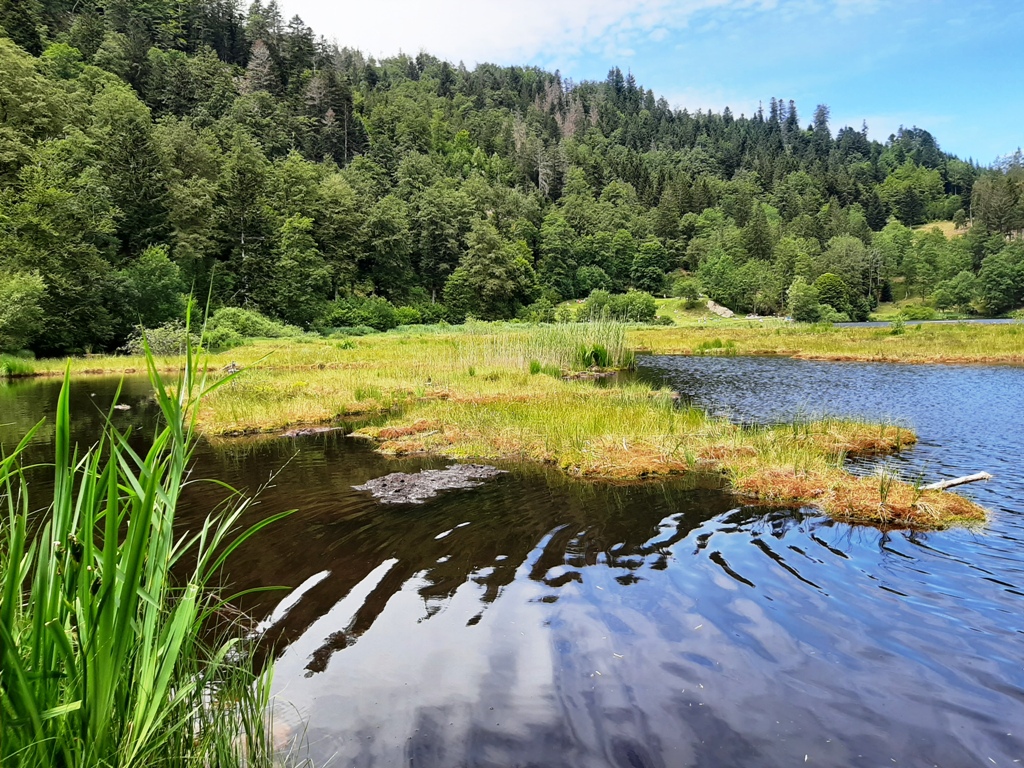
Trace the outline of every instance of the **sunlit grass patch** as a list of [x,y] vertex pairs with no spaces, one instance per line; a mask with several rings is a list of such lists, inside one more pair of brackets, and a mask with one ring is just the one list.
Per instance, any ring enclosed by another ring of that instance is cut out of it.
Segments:
[[758,323],[748,321],[730,326],[704,326],[694,325],[670,328],[634,328],[629,331],[629,339],[636,348],[658,354],[705,354],[728,349],[730,354],[781,355],[807,359],[926,363],[1005,363],[1024,364],[1024,324],[984,325],[966,323],[943,325],[907,326],[903,334],[893,335],[888,328],[855,328],[820,325],[811,326],[773,321]]

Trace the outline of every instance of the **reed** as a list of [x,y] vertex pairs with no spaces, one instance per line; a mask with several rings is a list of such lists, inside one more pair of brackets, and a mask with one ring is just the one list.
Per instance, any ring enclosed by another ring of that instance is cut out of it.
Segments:
[[199,372],[199,366],[190,349],[175,387],[166,386],[151,355],[147,366],[165,422],[144,454],[134,451],[126,436],[108,423],[97,444],[83,450],[71,444],[69,401],[70,373],[66,370],[55,419],[54,492],[49,508],[34,514],[19,459],[34,432],[0,460],[0,489],[7,513],[0,548],[0,764],[14,768],[93,766],[271,766],[272,752],[266,716],[272,668],[255,669],[238,625],[212,632],[211,619],[225,604],[212,585],[230,552],[276,517],[263,521],[237,536],[233,532],[248,503],[241,499],[208,518],[199,530],[180,536],[174,532],[175,511],[187,474],[195,434],[197,405],[211,387]]
[[7,355],[0,355],[0,378],[11,378],[32,376],[37,372],[32,362],[15,356]]

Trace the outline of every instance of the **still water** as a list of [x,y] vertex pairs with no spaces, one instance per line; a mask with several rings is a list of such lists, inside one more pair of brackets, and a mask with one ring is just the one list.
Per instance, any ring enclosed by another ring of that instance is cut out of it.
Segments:
[[[938,478],[988,469],[997,480],[966,490],[993,511],[985,530],[913,534],[839,525],[813,513],[745,507],[707,482],[680,480],[619,487],[574,481],[542,468],[516,466],[477,489],[448,493],[419,506],[384,506],[350,487],[389,472],[444,466],[443,460],[384,460],[362,443],[335,433],[298,439],[199,447],[195,477],[214,477],[261,494],[258,511],[299,510],[255,541],[231,563],[229,577],[237,588],[280,585],[295,589],[254,596],[246,605],[276,645],[279,734],[293,738],[294,755],[337,766],[1012,766],[1024,761],[1024,485],[1019,465],[1024,442],[1024,368],[837,364],[770,359],[644,358],[642,376],[667,384],[708,409],[745,421],[778,421],[799,412],[888,417],[916,427],[922,442],[896,461],[903,471]],[[52,413],[58,382],[36,381],[0,388],[0,438],[6,446],[29,423]],[[76,383],[74,409],[83,441],[95,435],[117,382],[93,379]],[[153,427],[146,382],[130,380],[122,397],[133,409],[116,417],[143,435]],[[216,486],[198,482],[189,488],[181,522],[192,525],[224,495]],[[45,428],[32,457],[47,456]]]

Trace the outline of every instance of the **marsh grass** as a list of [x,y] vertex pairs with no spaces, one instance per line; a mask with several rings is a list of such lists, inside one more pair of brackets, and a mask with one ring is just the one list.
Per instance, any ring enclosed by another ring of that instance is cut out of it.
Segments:
[[748,323],[729,326],[689,326],[659,329],[635,328],[628,331],[629,342],[636,348],[659,354],[700,354],[712,348],[717,340],[724,346],[732,344],[737,355],[781,355],[807,359],[899,362],[916,363],[1003,363],[1024,364],[1024,324],[986,325],[966,324],[907,326],[905,333],[894,335],[890,328],[854,328],[772,322]]
[[[396,454],[431,452],[450,456],[524,459],[554,464],[573,475],[625,479],[692,471],[723,473],[737,491],[771,502],[827,506],[825,489],[859,483],[841,468],[846,455],[895,452],[915,442],[913,432],[890,425],[831,419],[806,420],[770,427],[743,427],[679,405],[671,394],[637,386],[598,388],[571,375],[594,365],[595,355],[611,367],[628,367],[635,363],[631,346],[640,345],[658,352],[691,351],[703,342],[738,353],[799,354],[837,359],[928,359],[939,346],[961,354],[1021,355],[1024,336],[1018,326],[942,326],[893,337],[884,329],[841,329],[752,324],[716,328],[710,340],[708,328],[638,329],[614,323],[539,325],[471,323],[458,327],[438,326],[417,332],[408,330],[359,338],[354,348],[339,348],[335,342],[260,342],[211,359],[214,378],[231,361],[245,368],[201,403],[196,423],[209,436],[273,433],[289,428],[371,416],[383,420],[382,426],[405,429],[422,420],[436,426],[390,439],[368,430],[362,434],[379,440],[382,452]],[[893,517],[875,484],[873,497],[862,491],[845,506],[837,501],[832,507],[849,520],[854,503],[861,504],[858,520],[890,523]],[[984,519],[984,511],[973,505],[974,519]],[[921,502],[936,508],[939,500],[920,498]],[[876,344],[887,350],[865,355]]]
[[36,371],[33,362],[22,358],[10,355],[0,355],[0,378],[6,378],[25,377],[34,375]]
[[254,669],[239,626],[231,624],[211,635],[213,619],[226,604],[211,587],[228,555],[250,536],[280,516],[267,519],[236,536],[233,532],[248,503],[236,497],[234,505],[210,516],[199,529],[179,537],[173,529],[179,493],[186,482],[194,438],[196,405],[209,390],[190,349],[176,387],[166,386],[150,357],[149,372],[164,422],[145,453],[138,453],[109,420],[97,444],[81,450],[70,441],[69,376],[66,372],[55,415],[54,499],[48,509],[34,513],[19,460],[33,433],[0,460],[0,493],[8,514],[0,545],[0,660],[0,764],[14,768],[53,766],[256,766],[273,764],[266,715],[272,669]]

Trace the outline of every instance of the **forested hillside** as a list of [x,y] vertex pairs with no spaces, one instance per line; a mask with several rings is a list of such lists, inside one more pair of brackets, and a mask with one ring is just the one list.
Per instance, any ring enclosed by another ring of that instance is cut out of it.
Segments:
[[[999,315],[1021,304],[1024,292],[1024,166],[1020,154],[989,170],[946,154],[929,132],[913,127],[879,144],[857,127],[831,131],[827,106],[801,113],[793,102],[772,98],[754,116],[678,111],[617,68],[604,81],[575,83],[536,68],[453,65],[423,53],[377,61],[319,39],[298,17],[285,22],[273,2],[240,9],[233,0],[104,0],[0,0],[0,283],[0,350],[27,348],[46,354],[117,348],[136,324],[152,327],[182,315],[183,293],[212,294],[215,305],[245,306],[305,328],[520,317],[549,319],[557,302],[599,289],[689,295],[699,290],[737,311],[859,318],[896,292],[967,311]],[[953,239],[911,226],[952,218],[964,234]]]

